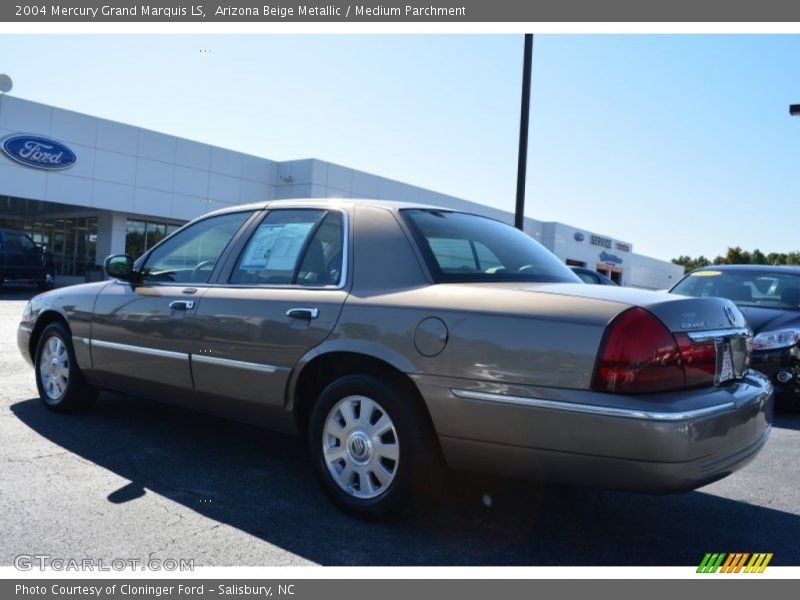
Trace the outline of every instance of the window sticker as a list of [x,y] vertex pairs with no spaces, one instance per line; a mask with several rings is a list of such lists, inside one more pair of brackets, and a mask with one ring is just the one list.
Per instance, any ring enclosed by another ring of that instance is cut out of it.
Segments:
[[240,270],[266,270],[285,271],[293,269],[304,242],[315,222],[302,222],[304,223],[266,224],[259,227],[249,245],[241,265]]

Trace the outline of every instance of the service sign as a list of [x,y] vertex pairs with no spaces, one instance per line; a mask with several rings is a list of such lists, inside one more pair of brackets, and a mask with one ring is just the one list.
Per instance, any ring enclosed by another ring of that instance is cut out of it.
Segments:
[[29,167],[47,170],[62,170],[72,167],[77,161],[77,156],[72,150],[63,144],[52,139],[30,134],[14,134],[3,138],[0,148],[5,155],[12,160]]

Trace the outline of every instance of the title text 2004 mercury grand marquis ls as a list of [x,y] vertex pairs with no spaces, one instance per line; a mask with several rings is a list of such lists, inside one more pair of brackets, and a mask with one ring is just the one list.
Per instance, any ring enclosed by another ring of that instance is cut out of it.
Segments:
[[110,280],[56,290],[34,297],[24,311],[18,334],[19,350],[32,365],[45,406],[58,412],[86,407],[102,387],[135,393],[307,436],[311,457],[325,489],[339,506],[359,515],[378,517],[425,493],[440,464],[528,478],[657,493],[692,489],[727,475],[753,457],[769,437],[773,389],[764,377],[749,369],[751,334],[735,304],[720,298],[689,298],[583,283],[553,255],[524,233],[488,218],[441,209],[366,201],[283,201],[241,206],[209,214],[187,225],[134,261],[122,254],[105,260]]

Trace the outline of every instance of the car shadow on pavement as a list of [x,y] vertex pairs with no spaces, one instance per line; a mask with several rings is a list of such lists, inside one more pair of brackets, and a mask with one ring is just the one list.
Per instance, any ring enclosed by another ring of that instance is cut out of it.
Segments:
[[790,409],[785,409],[778,411],[776,408],[773,425],[775,427],[800,431],[800,412],[795,408]]
[[453,475],[440,510],[384,523],[365,522],[343,515],[329,502],[316,482],[301,439],[263,430],[150,401],[103,393],[93,410],[81,415],[59,415],[48,412],[36,398],[13,404],[12,413],[34,431],[72,453],[132,482],[106,496],[109,503],[123,504],[154,492],[210,518],[242,531],[318,564],[338,565],[697,565],[706,552],[774,552],[776,565],[800,565],[800,516],[699,492],[667,496],[647,496],[569,488],[548,487],[467,475]]
[[16,301],[25,300],[29,300],[34,296],[40,292],[36,287],[30,286],[12,286],[6,283],[0,287],[0,301],[9,300]]

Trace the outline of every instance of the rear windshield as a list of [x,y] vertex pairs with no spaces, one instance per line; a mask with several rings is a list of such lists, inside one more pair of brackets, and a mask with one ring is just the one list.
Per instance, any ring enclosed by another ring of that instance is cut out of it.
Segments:
[[794,310],[800,310],[800,276],[789,273],[762,271],[737,270],[733,271],[708,269],[693,272],[677,284],[671,291],[673,293],[697,297],[710,296],[727,298],[740,306],[754,306]]
[[555,282],[580,282],[579,278],[555,256],[529,236],[510,226],[492,219],[464,213],[430,209],[403,209],[401,213],[411,229],[434,276],[438,282],[483,282],[506,281]]

